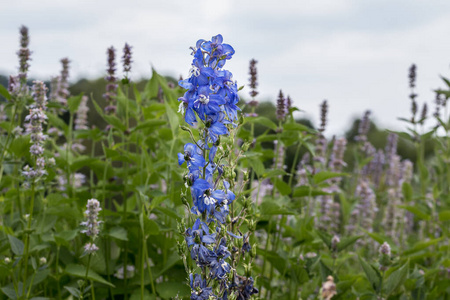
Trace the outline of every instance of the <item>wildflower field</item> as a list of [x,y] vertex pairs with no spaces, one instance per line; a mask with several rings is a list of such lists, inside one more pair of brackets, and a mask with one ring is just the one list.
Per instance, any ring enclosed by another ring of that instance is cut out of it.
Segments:
[[[316,128],[294,117],[297,107],[280,91],[275,107],[264,113],[258,95],[257,60],[250,60],[249,83],[237,83],[226,64],[237,51],[219,34],[208,40],[199,39],[191,49],[192,65],[186,65],[189,76],[177,82],[154,71],[150,80],[142,84],[132,81],[133,48],[126,43],[122,50],[107,49],[104,95],[98,98],[88,91],[75,94],[69,85],[70,59],[61,59],[62,71],[48,83],[28,80],[28,72],[33,63],[28,27],[22,26],[18,56],[19,73],[10,75],[7,86],[0,85],[0,299],[278,299],[450,299],[450,122],[447,104],[450,97],[450,80],[436,76],[435,103],[422,103],[415,93],[416,65],[410,67],[409,79],[411,111],[399,116],[406,124],[404,132],[381,130],[382,140],[374,138],[370,111],[365,112],[356,123],[352,135],[326,138],[328,102],[317,103],[321,124]],[[181,48],[178,55],[190,55]]]

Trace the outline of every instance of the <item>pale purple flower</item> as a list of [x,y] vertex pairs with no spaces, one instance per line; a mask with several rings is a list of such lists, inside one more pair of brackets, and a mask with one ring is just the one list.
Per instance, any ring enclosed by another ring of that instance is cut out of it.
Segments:
[[100,249],[93,243],[88,243],[84,245],[85,252],[86,254],[90,254],[94,253]]
[[99,211],[100,213],[101,209],[99,201],[95,199],[89,199],[86,206],[87,210],[85,211],[86,221],[82,222],[81,225],[85,227],[87,229],[80,231],[93,239],[95,239],[100,232],[99,228],[99,224],[102,222],[98,220]]
[[88,97],[83,95],[80,105],[79,105],[75,120],[75,129],[78,130],[85,130],[89,129],[88,124],[87,114],[89,110],[88,106],[87,105]]

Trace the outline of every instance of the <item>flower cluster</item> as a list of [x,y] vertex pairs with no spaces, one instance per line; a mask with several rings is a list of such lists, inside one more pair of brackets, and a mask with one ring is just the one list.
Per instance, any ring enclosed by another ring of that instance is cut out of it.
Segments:
[[85,211],[86,221],[82,222],[81,225],[87,228],[80,232],[87,234],[86,235],[91,238],[91,241],[85,245],[85,253],[90,254],[95,252],[99,249],[93,242],[98,235],[100,231],[99,229],[99,225],[101,221],[98,221],[98,215],[101,210],[100,204],[98,200],[94,199],[89,199],[86,206],[87,210]]
[[88,124],[88,116],[89,108],[87,104],[88,100],[88,96],[83,96],[80,105],[79,105],[75,120],[75,129],[78,130],[85,130],[89,129]]
[[229,128],[236,125],[239,98],[237,94],[238,89],[236,82],[232,80],[232,72],[222,69],[226,61],[232,58],[234,50],[230,45],[224,44],[221,34],[213,37],[211,41],[199,40],[192,52],[194,57],[189,78],[179,81],[179,85],[187,90],[183,97],[179,97],[180,105],[180,110],[185,116],[185,121],[192,126],[202,124],[200,130],[200,140],[185,144],[183,153],[178,153],[178,161],[180,165],[186,163],[188,170],[186,177],[186,186],[190,188],[193,205],[190,212],[198,216],[191,228],[184,229],[185,240],[191,256],[204,275],[190,274],[190,283],[192,291],[191,299],[207,299],[211,296],[216,297],[212,288],[207,286],[213,278],[220,287],[216,290],[222,299],[226,299],[230,292],[238,286],[237,282],[230,283],[228,274],[235,271],[229,262],[232,255],[227,245],[230,238],[243,239],[226,229],[227,221],[230,211],[229,205],[235,200],[235,195],[230,188],[229,177],[225,173],[225,166],[220,164],[220,160],[215,158],[220,142],[220,137],[229,134]]
[[26,85],[27,78],[27,74],[29,69],[29,64],[31,52],[28,47],[29,43],[29,39],[28,28],[25,26],[21,26],[20,31],[21,38],[20,39],[20,45],[21,47],[17,53],[17,54],[19,58],[20,65],[19,70],[19,77],[23,85]]
[[47,117],[45,113],[47,102],[46,93],[47,89],[44,83],[40,81],[35,81],[33,87],[33,95],[35,102],[30,108],[29,115],[27,115],[25,119],[26,125],[26,131],[29,135],[32,143],[30,150],[31,155],[36,159],[35,161],[36,165],[34,169],[28,165],[24,167],[22,174],[27,180],[32,181],[46,174],[45,167],[45,161],[43,156],[44,152],[44,148],[43,145],[47,137],[43,132],[43,125],[46,123]]
[[118,86],[116,82],[117,80],[115,73],[116,72],[115,51],[115,47],[111,47],[107,49],[107,66],[108,64],[107,73],[108,74],[105,78],[107,82],[106,88],[106,92],[103,96],[107,102],[108,105],[105,108],[105,112],[109,114],[114,114],[116,111],[115,98],[117,94],[117,88]]
[[126,43],[123,49],[123,54],[122,58],[123,66],[123,72],[125,73],[125,77],[128,78],[128,74],[131,70],[132,57],[132,53],[131,51],[132,47]]

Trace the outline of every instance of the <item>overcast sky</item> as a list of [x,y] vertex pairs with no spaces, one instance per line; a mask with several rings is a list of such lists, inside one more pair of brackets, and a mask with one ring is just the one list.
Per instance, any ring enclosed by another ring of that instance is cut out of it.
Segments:
[[[104,76],[106,47],[112,46],[121,49],[126,41],[133,46],[134,58],[133,77],[150,77],[152,65],[159,73],[175,76],[187,76],[191,60],[189,48],[199,39],[207,39],[221,32],[225,42],[233,46],[237,53],[227,65],[240,86],[248,83],[248,61],[254,57],[258,62],[260,99],[275,100],[280,88],[317,124],[320,101],[327,99],[330,105],[328,134],[340,134],[367,109],[372,109],[375,121],[384,127],[403,128],[397,117],[410,117],[409,108],[407,71],[412,62],[418,65],[418,84],[419,103],[426,101],[433,108],[434,89],[442,86],[439,75],[450,77],[450,1],[426,0],[380,0],[352,1],[348,0],[274,1],[259,0],[135,1],[104,1],[46,0],[32,1],[14,0],[0,8],[0,74],[16,74],[17,70],[18,29],[22,24],[29,27],[31,40],[30,47],[33,52],[30,75],[35,78],[46,79],[60,71],[60,58],[68,57],[72,60],[71,81],[84,77],[94,78]],[[248,97],[248,89],[244,89],[242,95]]]

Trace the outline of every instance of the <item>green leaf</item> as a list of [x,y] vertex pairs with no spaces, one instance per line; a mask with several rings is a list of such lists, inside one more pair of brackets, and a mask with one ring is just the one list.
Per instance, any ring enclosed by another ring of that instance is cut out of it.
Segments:
[[277,126],[274,122],[269,119],[269,118],[261,116],[257,116],[259,117],[250,118],[246,118],[245,121],[245,123],[254,123],[262,125],[267,127],[275,131],[276,131],[278,127]]
[[325,171],[320,171],[322,172],[316,173],[313,177],[313,182],[316,184],[318,184],[328,179],[330,179],[336,177],[340,177],[346,175],[345,173],[341,173]]
[[295,197],[301,197],[310,196],[329,195],[331,194],[318,189],[313,189],[312,187],[308,186],[300,186],[295,189],[293,195]]
[[304,131],[312,133],[316,132],[315,131],[315,130],[305,125],[298,123],[291,122],[289,123],[285,123],[283,126],[284,130],[291,130]]
[[80,94],[80,95],[72,97],[70,97],[67,101],[69,110],[72,114],[76,113],[81,102],[83,95],[84,94]]
[[146,236],[151,235],[155,235],[159,234],[160,230],[158,224],[154,221],[150,219],[143,213],[141,213],[139,217],[140,217],[140,220],[141,228]]
[[278,190],[279,191],[281,195],[289,195],[291,193],[291,189],[289,185],[287,183],[280,179],[278,179],[275,181],[275,185]]
[[168,122],[166,120],[156,119],[151,119],[141,123],[130,131],[132,132],[137,131],[141,129],[156,128],[160,126],[164,125]]
[[372,287],[375,292],[378,292],[381,286],[382,279],[381,275],[377,269],[368,263],[360,257],[359,256],[359,260],[362,267],[365,273],[367,278],[371,284]]
[[263,163],[259,159],[255,158],[252,158],[250,157],[246,159],[248,160],[250,165],[257,175],[259,177],[260,177],[264,174],[265,170]]
[[80,298],[81,293],[77,288],[68,286],[64,286],[64,290],[65,289],[73,296],[77,299]]
[[74,172],[82,168],[82,167],[89,166],[93,163],[97,161],[98,161],[98,159],[91,157],[84,156],[80,156],[75,159],[70,166],[71,173],[72,172]]
[[403,195],[405,199],[405,202],[410,202],[412,199],[413,194],[413,190],[411,184],[407,182],[404,182],[402,185],[402,189]]
[[15,255],[23,255],[24,248],[24,244],[22,241],[11,235],[8,235],[8,239],[11,247],[11,249]]
[[[66,267],[65,272],[67,274],[81,278],[85,278],[86,274],[86,270],[85,266],[73,264],[70,264]],[[103,278],[98,274],[92,270],[88,270],[88,279],[107,285],[112,287],[116,287]]]
[[136,85],[137,84],[133,84],[133,91],[135,96],[137,107],[140,109],[142,101],[142,98],[140,93]]
[[164,299],[171,299],[177,296],[177,295],[181,298],[186,297],[190,295],[190,288],[184,283],[177,281],[175,282],[163,282],[156,285],[156,290],[159,296]]
[[29,136],[19,136],[14,139],[11,143],[9,150],[12,153],[17,157],[22,157],[26,155],[28,151],[29,153],[30,144],[30,140]]
[[113,238],[124,241],[128,241],[127,232],[123,227],[116,226],[116,227],[111,228],[108,235]]
[[283,176],[287,174],[284,170],[274,169],[276,170],[271,170],[267,172],[266,171],[263,175],[264,178],[270,178],[278,176]]
[[126,129],[126,127],[125,125],[120,119],[113,115],[103,115],[104,120],[109,124],[118,129],[122,131],[123,133]]
[[398,207],[405,209],[416,215],[419,218],[425,220],[430,220],[430,214],[419,208],[420,207],[415,206],[399,205]]
[[440,212],[438,216],[439,216],[439,221],[442,222],[450,221],[450,210],[447,210]]
[[144,90],[145,96],[148,99],[152,99],[157,97],[158,93],[159,86],[158,85],[158,74],[153,70],[152,76],[150,80],[148,81]]
[[132,294],[131,295],[130,300],[155,300],[156,298],[157,297],[153,294],[149,294],[151,293],[146,289],[144,289],[144,290],[143,298],[141,298],[141,288],[134,290]]
[[404,283],[407,278],[409,265],[409,261],[407,261],[402,267],[391,273],[389,277],[385,280],[385,292],[388,296],[392,293]]
[[328,233],[321,231],[317,230],[316,232],[328,248],[329,249],[331,250],[332,244],[331,242],[332,238]]
[[442,76],[440,76],[442,80],[446,83],[449,88],[450,86],[450,81],[446,78]]
[[353,244],[359,239],[364,236],[359,235],[361,236],[357,236],[342,238],[341,241],[337,244],[337,248],[338,252],[342,251],[343,250],[349,246]]
[[403,255],[407,255],[408,256],[412,254],[416,253],[430,246],[437,244],[444,239],[442,238],[436,238],[438,239],[434,239],[426,241],[421,241],[417,243],[411,248],[403,252]]
[[0,85],[0,95],[4,97],[5,99],[10,100],[11,100],[11,96],[7,89],[2,85]]
[[[322,258],[319,263],[321,276],[322,280],[322,282],[326,282],[328,276],[333,275],[333,273],[331,269],[324,263],[323,264]],[[336,278],[333,279],[337,280]]]
[[[374,240],[380,244],[384,244],[383,243],[388,240],[387,239],[386,237],[381,235],[382,234],[367,231],[363,229],[361,230],[366,233],[368,235]],[[392,243],[388,243],[391,244],[392,246]]]
[[262,215],[293,215],[297,213],[295,211],[280,207],[277,203],[269,201],[264,201],[260,206],[260,210]]
[[164,102],[166,110],[166,112],[169,122],[173,135],[175,136],[178,129],[179,124],[179,120],[178,116],[169,104],[170,103]]
[[60,118],[56,115],[55,115],[48,112],[46,113],[49,123],[55,127],[60,128],[66,135],[67,137],[68,133],[68,125]]

